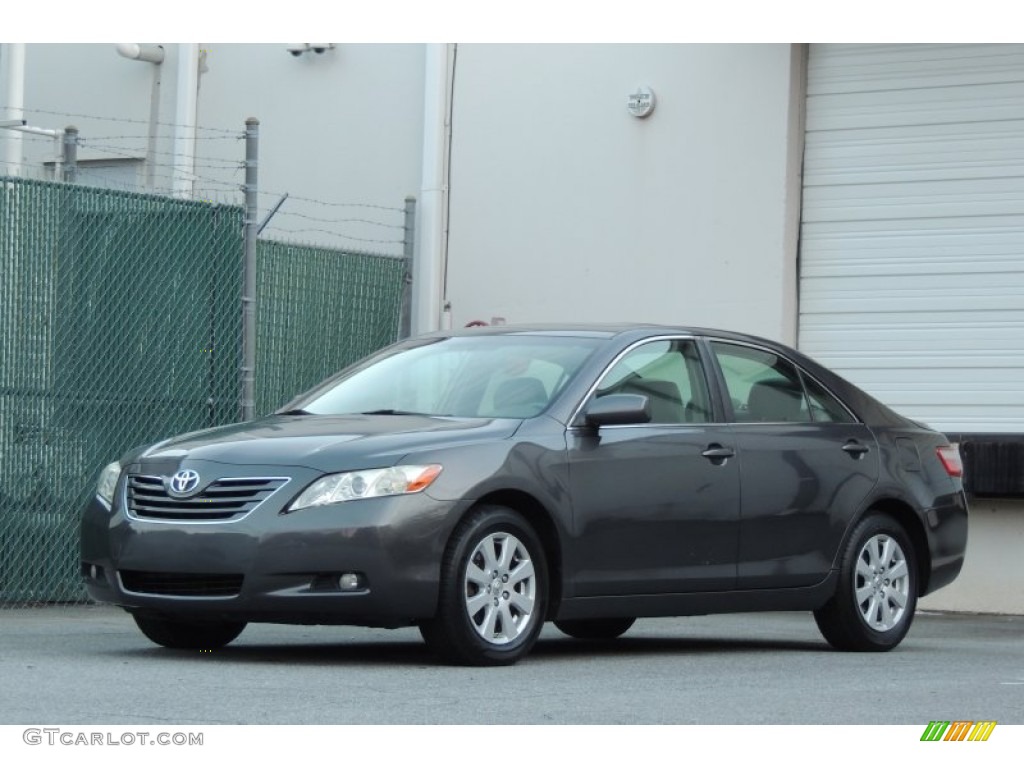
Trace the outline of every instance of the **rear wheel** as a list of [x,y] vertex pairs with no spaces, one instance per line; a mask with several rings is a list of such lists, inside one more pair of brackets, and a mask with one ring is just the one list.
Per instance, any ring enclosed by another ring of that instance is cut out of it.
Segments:
[[897,646],[905,636],[913,620],[918,591],[916,556],[912,543],[902,526],[888,515],[872,515],[857,525],[844,550],[836,593],[828,603],[814,613],[818,627],[827,641],[837,649],[855,651],[887,651]]
[[565,634],[576,639],[589,640],[609,640],[617,638],[630,629],[635,622],[635,618],[629,617],[625,618],[595,619],[559,621],[554,622],[556,627]]
[[522,515],[505,507],[485,506],[472,513],[453,534],[442,563],[438,612],[434,618],[421,624],[420,631],[430,647],[447,661],[465,665],[488,666],[513,664],[529,652],[542,628],[547,607],[548,578],[545,557],[539,538]]
[[143,614],[132,614],[135,622],[144,635],[154,643],[168,648],[210,650],[223,647],[233,641],[245,629],[245,622],[202,622],[175,620]]

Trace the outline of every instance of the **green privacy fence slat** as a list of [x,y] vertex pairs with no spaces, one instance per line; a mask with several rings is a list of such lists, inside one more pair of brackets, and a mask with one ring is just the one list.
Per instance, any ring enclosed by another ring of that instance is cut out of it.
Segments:
[[397,337],[404,269],[402,259],[363,253],[350,253],[267,240],[257,243],[258,283],[256,413],[267,414],[336,371],[394,341]]
[[[101,467],[131,448],[176,434],[237,420],[241,347],[242,208],[72,185],[0,177],[0,606],[85,599],[78,573],[78,519]],[[393,258],[263,242],[258,247],[257,395],[264,414],[333,371],[394,340],[398,323],[402,262]]]
[[98,470],[129,448],[170,434],[233,420],[238,410],[233,376],[239,357],[239,249],[242,209],[145,195],[18,179],[2,179],[0,187],[0,603],[77,600],[83,597],[77,566],[77,525],[81,508],[88,499]]

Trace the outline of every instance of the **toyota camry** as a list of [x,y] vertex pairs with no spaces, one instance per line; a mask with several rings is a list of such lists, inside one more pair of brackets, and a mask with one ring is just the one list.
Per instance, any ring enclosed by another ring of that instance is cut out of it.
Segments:
[[968,532],[958,449],[939,432],[903,417],[803,354],[768,340],[725,331],[647,326],[504,327],[433,333],[397,343],[353,365],[264,418],[187,434],[128,452],[103,470],[82,521],[81,570],[91,598],[124,607],[150,641],[172,648],[214,648],[232,642],[249,622],[418,627],[427,644],[448,662],[476,665],[511,664],[527,654],[547,620],[572,638],[611,640],[625,633],[637,618],[747,611],[807,610],[830,645],[848,651],[890,651],[911,627],[917,599],[951,582],[961,569]]

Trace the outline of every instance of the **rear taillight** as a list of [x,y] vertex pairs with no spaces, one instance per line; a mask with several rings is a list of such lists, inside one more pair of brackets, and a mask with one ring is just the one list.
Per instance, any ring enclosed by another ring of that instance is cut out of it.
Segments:
[[937,455],[945,470],[950,477],[962,477],[963,473],[963,464],[958,449],[958,445],[954,444],[947,446],[943,446],[936,449]]

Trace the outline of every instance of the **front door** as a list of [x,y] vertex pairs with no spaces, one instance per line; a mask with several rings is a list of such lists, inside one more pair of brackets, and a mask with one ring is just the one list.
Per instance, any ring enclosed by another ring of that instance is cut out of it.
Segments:
[[727,428],[713,421],[708,384],[694,340],[670,338],[642,343],[629,351],[604,374],[593,398],[619,393],[640,394],[649,398],[652,421],[643,424],[570,429],[568,436],[569,473],[574,506],[572,558],[565,563],[576,596],[647,594],[729,589],[735,585],[739,511],[739,472]]

